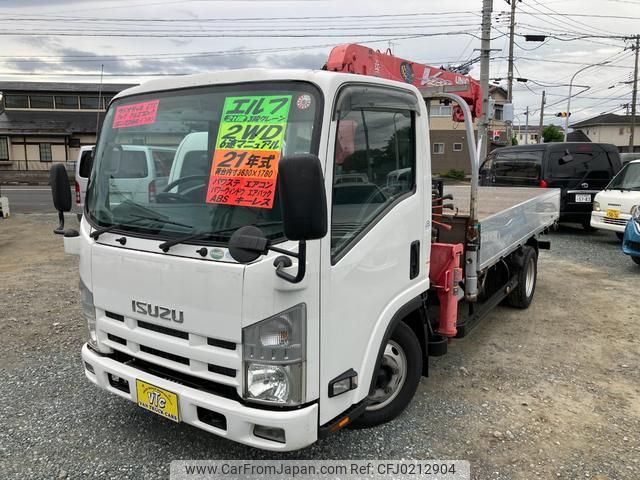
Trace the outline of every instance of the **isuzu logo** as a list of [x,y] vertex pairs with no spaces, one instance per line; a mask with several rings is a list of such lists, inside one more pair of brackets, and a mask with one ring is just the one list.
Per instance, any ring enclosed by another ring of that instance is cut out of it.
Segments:
[[183,323],[184,319],[184,315],[183,311],[179,311],[162,306],[154,305],[139,301],[132,300],[132,309],[134,313],[136,313],[152,317],[176,322],[177,323]]

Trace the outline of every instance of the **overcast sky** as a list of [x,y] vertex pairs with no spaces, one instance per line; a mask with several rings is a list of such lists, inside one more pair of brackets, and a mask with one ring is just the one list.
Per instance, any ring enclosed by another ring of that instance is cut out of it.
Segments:
[[[463,63],[478,57],[482,0],[463,0],[445,2],[402,0],[308,0],[286,1],[254,0],[115,0],[101,1],[79,0],[0,0],[0,80],[98,81],[102,63],[107,82],[139,83],[153,77],[146,75],[178,74],[244,67],[321,68],[333,44],[360,43],[382,49],[391,48],[396,56],[436,66]],[[572,101],[572,122],[605,112],[625,113],[620,105],[631,101],[631,84],[633,69],[633,52],[623,39],[604,37],[640,34],[640,0],[524,0],[518,4],[516,20],[515,75],[530,81],[514,85],[514,100],[517,116],[515,123],[525,123],[524,109],[530,106],[530,124],[537,124],[542,90],[547,92],[547,113],[552,114],[566,109],[567,85],[572,75],[585,65],[608,61],[609,65],[590,68],[576,76],[574,93],[589,88]],[[508,5],[502,0],[494,0],[492,53],[491,78],[507,77],[508,27]],[[556,36],[542,44],[528,42],[521,36],[529,33],[543,33]],[[470,74],[479,78],[479,63],[474,63]],[[557,118],[545,116],[545,123],[560,123]]]

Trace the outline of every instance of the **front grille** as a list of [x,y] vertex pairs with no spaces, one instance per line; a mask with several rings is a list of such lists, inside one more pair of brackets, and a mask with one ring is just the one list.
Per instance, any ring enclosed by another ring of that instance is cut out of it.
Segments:
[[[111,312],[106,312],[97,322],[97,329],[108,346],[127,355],[140,356],[150,363],[165,364],[164,360],[171,361],[166,367],[184,374],[227,385],[236,389],[241,381],[238,374],[242,361],[239,347],[233,342],[177,329],[171,323],[167,326],[146,321],[134,319]],[[181,324],[178,328],[185,327]]]
[[189,334],[187,332],[181,331],[166,327],[157,325],[142,321],[138,320],[138,327],[143,328],[150,330],[167,335],[173,336],[178,338],[187,339],[189,338]]
[[207,344],[213,346],[230,350],[234,350],[236,349],[236,345],[235,343],[223,340],[211,338],[207,338]]
[[153,375],[182,385],[226,398],[241,401],[235,387],[208,380],[179,372],[132,356],[120,351],[117,351],[109,357],[119,362]]
[[145,353],[163,358],[172,361],[186,365],[189,365],[189,359],[181,356],[162,351],[158,350],[154,348],[143,345],[140,345],[140,350]]
[[236,370],[234,369],[220,366],[211,364],[208,364],[208,371],[219,374],[231,377],[235,377],[236,375]]
[[621,219],[615,219],[607,217],[604,217],[603,220],[604,223],[621,226],[626,226],[627,222],[627,220]]
[[105,315],[109,318],[122,322],[124,322],[124,316],[122,315],[107,311],[105,311]]
[[124,345],[126,345],[126,340],[122,338],[112,334],[108,334],[107,337],[110,340],[117,343]]

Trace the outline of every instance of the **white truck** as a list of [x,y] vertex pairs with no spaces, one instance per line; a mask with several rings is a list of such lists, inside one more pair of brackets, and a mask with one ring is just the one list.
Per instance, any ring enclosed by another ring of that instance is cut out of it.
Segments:
[[[266,450],[287,451],[303,448],[347,425],[369,427],[394,419],[409,404],[421,377],[428,374],[428,357],[444,354],[452,337],[464,335],[475,322],[504,299],[515,307],[527,308],[535,292],[538,249],[550,246],[537,237],[559,219],[559,190],[478,188],[478,163],[472,126],[472,112],[466,100],[442,88],[340,71],[272,70],[254,69],[218,72],[153,81],[120,93],[110,105],[101,131],[79,231],[64,228],[64,214],[71,202],[60,167],[52,166],[51,183],[66,251],[80,256],[80,290],[89,336],[82,352],[86,377],[94,384],[170,420],[184,422],[223,437]],[[457,102],[464,117],[473,172],[471,185],[443,192],[440,184],[432,182],[427,95]],[[135,137],[149,144],[173,144],[181,157],[166,187],[148,202],[110,200],[110,164],[122,162],[122,150]],[[376,61],[396,62],[396,58],[375,51]],[[342,123],[352,133],[340,135]]]

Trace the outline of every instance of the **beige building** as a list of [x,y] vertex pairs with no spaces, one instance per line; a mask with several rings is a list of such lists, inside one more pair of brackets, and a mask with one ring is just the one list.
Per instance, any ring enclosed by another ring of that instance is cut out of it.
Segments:
[[[461,170],[468,174],[470,170],[470,164],[465,127],[463,123],[453,122],[452,117],[452,105],[441,104],[439,100],[432,100],[430,107],[430,125],[432,149],[432,168],[434,173],[444,173],[450,170]],[[507,92],[499,86],[490,88],[490,96],[495,102],[494,118],[490,121],[489,132],[491,139],[489,150],[507,145],[506,125],[503,119],[503,108],[507,98]],[[477,136],[477,120],[473,126]]]
[[103,84],[101,89],[99,84],[73,83],[26,82],[0,82],[0,170],[29,171],[47,171],[53,162],[61,162],[67,164],[69,170],[73,170],[75,160],[81,146],[96,144],[96,127],[101,121],[105,108],[116,93],[133,85],[117,84]]
[[[574,132],[581,132],[588,137],[590,141],[601,143],[609,143],[617,146],[620,152],[630,152],[629,145],[631,115],[619,115],[610,113],[601,115],[570,125]],[[640,151],[640,128],[636,127],[634,138],[634,151]],[[640,124],[640,117],[636,122]]]

